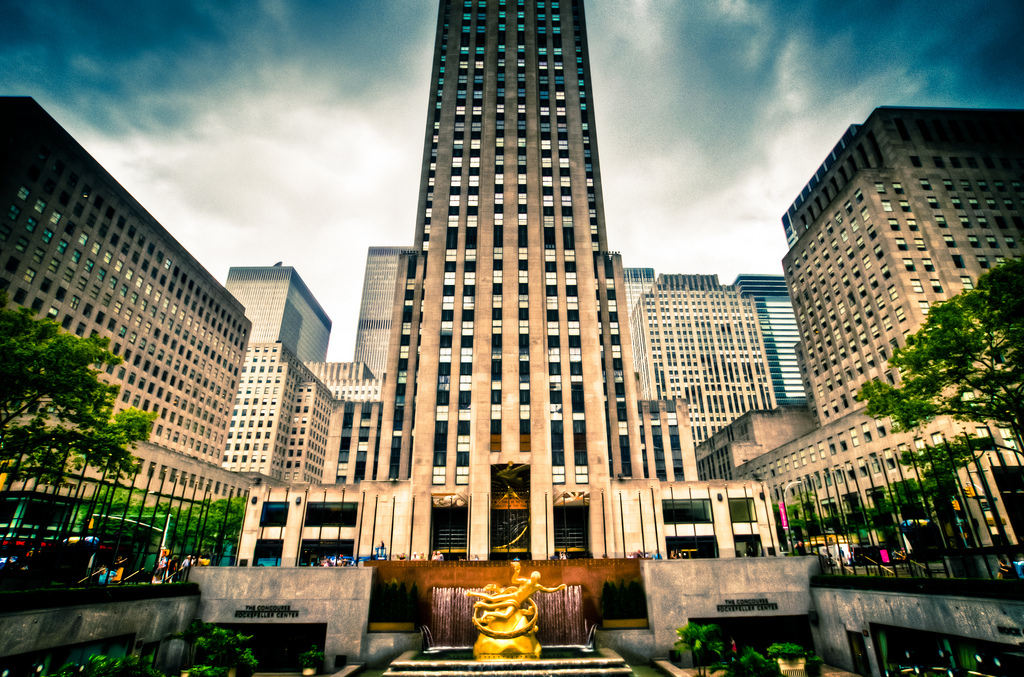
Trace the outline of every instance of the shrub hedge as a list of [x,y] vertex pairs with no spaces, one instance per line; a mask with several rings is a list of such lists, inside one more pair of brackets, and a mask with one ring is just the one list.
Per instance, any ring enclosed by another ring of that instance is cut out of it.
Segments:
[[30,590],[0,591],[0,610],[10,612],[93,604],[99,604],[161,598],[191,596],[200,594],[198,583],[185,582],[154,585],[144,584],[109,586],[97,586],[85,588],[70,588],[58,587]]

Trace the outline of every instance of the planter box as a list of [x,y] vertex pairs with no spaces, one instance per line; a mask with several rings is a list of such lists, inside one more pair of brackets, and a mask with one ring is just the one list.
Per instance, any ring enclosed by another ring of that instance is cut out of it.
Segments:
[[412,622],[370,622],[368,628],[368,632],[415,632],[415,624]]
[[602,627],[605,629],[632,629],[649,628],[648,619],[644,618],[642,619],[607,619],[602,621]]
[[779,658],[777,660],[780,670],[783,675],[793,675],[802,677],[806,674],[805,670],[806,658],[787,659]]

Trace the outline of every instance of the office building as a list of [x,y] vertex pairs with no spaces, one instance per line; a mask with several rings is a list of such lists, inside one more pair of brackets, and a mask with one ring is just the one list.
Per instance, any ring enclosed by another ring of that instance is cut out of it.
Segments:
[[366,364],[375,378],[382,379],[388,352],[388,344],[391,334],[391,323],[399,258],[404,249],[400,247],[369,247],[363,283],[353,362]]
[[[1015,505],[1011,487],[1021,474],[1011,432],[992,426],[939,419],[917,432],[892,434],[888,421],[869,418],[855,397],[865,382],[877,378],[898,384],[900,375],[886,365],[894,350],[921,327],[930,306],[974,287],[979,277],[1005,259],[1019,256],[1024,207],[1024,112],[948,109],[878,108],[862,125],[852,125],[782,219],[791,246],[783,262],[801,339],[798,349],[801,376],[818,428],[783,445],[766,444],[763,455],[738,467],[737,477],[763,477],[778,502],[790,484],[826,508],[857,517],[863,506],[871,507],[898,482],[914,476],[914,469],[898,463],[903,450],[936,447],[962,433],[992,435],[996,446],[982,454],[981,465],[961,472],[961,482],[978,486],[996,501],[968,501],[960,505],[962,524],[982,524],[978,534],[962,536],[984,544],[1011,537],[1023,527],[1014,512],[1000,521],[992,512],[992,505]],[[863,528],[853,539],[876,544],[880,534]]]
[[653,268],[624,268],[624,274],[627,302],[630,313],[644,293],[650,292],[656,280],[656,275]]
[[642,325],[633,332],[644,336],[649,352],[649,367],[656,396],[660,398],[681,397],[688,400],[694,439],[699,443],[747,411],[772,409],[776,405],[761,328],[753,298],[735,286],[720,284],[717,275],[670,275],[660,274],[652,289],[638,300],[636,314]]
[[281,342],[285,349],[302,361],[325,361],[332,325],[331,321],[294,268],[277,264],[267,267],[230,267],[225,287],[241,302],[253,327],[250,342],[262,344]]
[[764,343],[764,350],[776,403],[780,406],[803,406],[806,402],[796,356],[796,348],[799,338],[795,317],[784,276],[740,274],[731,285],[752,298]]
[[212,275],[52,118],[33,99],[22,97],[0,97],[0,124],[6,144],[0,158],[0,195],[5,202],[0,227],[0,285],[12,302],[31,309],[81,337],[96,334],[110,338],[110,350],[124,359],[122,364],[109,367],[103,378],[120,386],[115,412],[131,407],[158,413],[148,445],[140,445],[140,456],[153,445],[215,464],[223,447],[250,326],[242,306]]
[[258,473],[287,482],[323,482],[325,464],[328,460],[327,439],[334,403],[331,391],[299,360],[281,343],[253,343],[248,345],[221,465],[231,471]]
[[[541,552],[552,545],[545,528],[529,529],[534,514],[546,517],[544,493],[589,492],[591,483],[602,487],[611,477],[640,478],[641,465],[634,379],[626,379],[624,365],[632,362],[628,331],[621,260],[607,246],[582,3],[564,5],[496,3],[466,15],[461,4],[443,2],[440,14],[415,239],[416,253],[405,256],[399,274],[405,297],[397,307],[387,372],[396,377],[385,382],[382,447],[391,477],[412,479],[415,493],[434,503],[435,522],[453,524],[447,537],[463,545],[472,540],[492,556]],[[524,524],[527,534],[491,529],[492,543],[487,544],[489,510],[448,519],[453,504],[443,496],[486,496],[512,462],[521,499],[493,506],[498,518]],[[579,513],[592,533],[603,517],[596,509]],[[407,385],[414,375],[419,390],[415,409]]]
[[624,268],[628,313],[630,318],[631,338],[633,353],[633,367],[639,390],[640,397],[644,399],[653,399],[657,395],[652,378],[649,344],[650,337],[643,304],[638,303],[645,293],[650,291],[655,282],[656,276],[653,268]]
[[716,432],[696,446],[696,459],[698,474],[701,479],[735,479],[740,473],[737,468],[771,450],[814,431],[817,426],[816,419],[806,406],[788,406],[782,405],[770,410],[754,410],[747,412]]
[[[729,556],[776,548],[768,506],[755,482],[722,484],[715,507],[745,515],[741,521],[720,514],[718,526],[693,523],[693,513],[674,500],[713,503],[708,484],[699,484],[688,434],[673,435],[689,420],[681,399],[640,404],[630,339],[626,283],[620,256],[609,251],[601,192],[601,179],[583,2],[497,0],[468,9],[461,2],[440,1],[413,249],[400,256],[379,422],[372,403],[363,403],[365,458],[338,464],[347,484],[329,488],[325,503],[359,495],[359,524],[331,530],[338,552],[367,551],[367,540],[387,529],[409,552],[447,551],[450,557],[546,558],[555,553],[612,557],[639,550],[666,552],[666,519],[678,534],[712,531],[712,547],[699,554]],[[278,528],[260,531],[254,519],[243,529],[242,556],[259,550],[262,560],[294,564],[302,544],[323,538],[289,518]],[[277,506],[279,496],[269,489],[258,498]]]
[[313,374],[319,380],[330,390],[335,399],[350,401],[380,401],[383,379],[376,377],[366,364],[358,362],[309,362],[305,365]]
[[[242,368],[226,444],[223,448],[222,467],[232,471],[258,473],[283,482],[324,482],[325,467],[334,467],[334,451],[328,460],[327,436],[334,404],[332,393],[303,362],[324,362],[332,323],[294,268],[277,265],[269,267],[231,267],[226,286],[246,306],[246,315],[253,323],[252,335]],[[333,481],[332,471],[327,471],[328,480]]]

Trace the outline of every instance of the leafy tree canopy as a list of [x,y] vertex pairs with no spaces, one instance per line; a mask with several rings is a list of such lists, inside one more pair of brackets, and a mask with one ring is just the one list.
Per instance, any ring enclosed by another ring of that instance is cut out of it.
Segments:
[[899,370],[902,383],[897,387],[878,380],[866,383],[856,397],[867,402],[867,413],[875,418],[890,417],[895,432],[913,430],[944,414],[960,421],[993,421],[1012,430],[1020,447],[1024,430],[1024,317],[1024,260],[1007,261],[979,279],[977,287],[933,306],[919,331],[907,337],[906,345],[894,351],[888,365]]
[[135,460],[129,450],[135,442],[148,439],[150,426],[157,414],[128,409],[112,415],[119,387],[98,379],[102,366],[118,364],[123,360],[107,350],[108,339],[95,336],[84,338],[62,331],[56,323],[47,319],[37,319],[28,308],[8,308],[6,295],[0,293],[0,373],[0,462],[7,466],[10,478],[35,477],[44,483],[57,484],[62,483],[68,473],[88,466],[107,471],[109,477],[124,477],[134,472]]

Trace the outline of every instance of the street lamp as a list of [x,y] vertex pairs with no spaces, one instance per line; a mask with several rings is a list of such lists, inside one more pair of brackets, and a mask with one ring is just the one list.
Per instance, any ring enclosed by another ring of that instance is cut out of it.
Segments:
[[787,537],[787,545],[792,550],[791,532],[786,506],[786,496],[789,489],[794,485],[803,483],[803,480],[794,480],[786,485],[782,493],[781,513],[782,525]]

